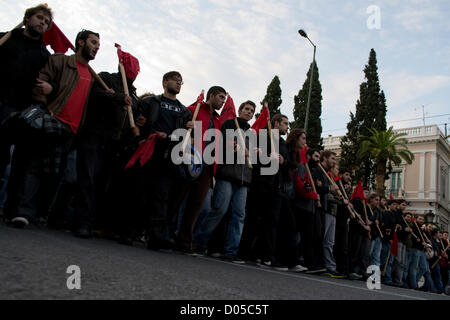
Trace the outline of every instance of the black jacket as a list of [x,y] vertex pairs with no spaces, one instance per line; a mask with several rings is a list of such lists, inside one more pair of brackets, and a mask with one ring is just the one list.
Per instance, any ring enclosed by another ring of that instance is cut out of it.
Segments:
[[[24,29],[16,29],[12,31],[11,36],[0,48],[0,68],[1,72],[0,81],[0,103],[12,108],[16,111],[21,111],[29,107],[32,102],[31,95],[32,90],[36,83],[36,79],[40,70],[44,67],[50,55],[42,40],[34,40],[24,35]],[[0,33],[1,38],[7,33]],[[2,116],[0,120],[4,120]]]
[[[227,141],[226,138],[227,137],[226,132],[228,130],[236,130],[237,128],[234,119],[224,122],[221,129],[222,135],[224,139],[223,144],[223,159],[225,164],[219,165],[216,175],[216,179],[219,179],[231,182],[239,186],[250,186],[252,178],[252,169],[250,169],[247,163],[243,164],[237,164],[237,155],[234,155],[234,164],[226,164],[226,160],[227,156],[226,151],[231,148],[226,146],[230,143],[234,146],[234,142],[238,142],[236,137],[233,141]],[[244,120],[240,118],[237,118],[240,127],[244,132],[250,129],[250,125]],[[249,148],[248,143],[246,140],[246,147]]]
[[393,234],[395,230],[396,224],[397,224],[396,213],[388,210],[382,210],[383,220],[383,221],[381,225],[381,229],[383,233],[383,241],[386,242],[393,239]]
[[[258,155],[258,163],[253,165],[254,169],[253,172],[251,188],[252,192],[282,192],[283,187],[286,177],[286,171],[288,168],[288,150],[284,139],[280,137],[279,146],[279,153],[284,157],[285,161],[282,166],[280,163],[279,169],[276,174],[272,175],[261,175],[261,168],[272,166],[270,163],[266,165],[262,165],[260,161]],[[267,134],[267,157],[272,153],[270,140]],[[258,142],[260,140],[258,134]],[[259,148],[261,146],[258,144]]]
[[[111,74],[106,72],[103,72],[98,75],[103,79],[107,86],[114,90],[114,94],[108,92],[97,82],[95,82],[91,92],[86,117],[86,121],[83,128],[83,133],[94,133],[103,137],[118,140],[121,138],[124,131],[131,128],[129,121],[127,109],[124,102],[125,96],[122,80],[120,73]],[[129,80],[128,82],[129,94],[133,101],[132,109],[136,110],[139,99],[136,95],[136,89]]]
[[[311,172],[314,179],[316,183],[316,188],[317,192],[320,196],[321,203],[323,212],[328,212],[328,195],[330,192],[330,183],[328,179],[320,168],[318,166],[316,167],[311,167]],[[317,181],[321,181],[322,185],[323,186],[318,186]]]
[[[157,96],[153,96],[143,99],[139,102],[137,114],[144,116],[147,120],[145,125],[141,129],[141,136],[146,138],[153,134],[162,130],[158,127],[158,120],[160,122],[162,95]],[[168,153],[171,147],[180,142],[171,142],[169,138],[159,142],[158,142],[155,148],[153,159],[157,158],[161,160],[162,158],[171,157]],[[177,100],[178,103],[184,112],[175,120],[175,130],[180,129],[186,129],[186,125],[192,118],[192,114],[190,110],[183,105]]]

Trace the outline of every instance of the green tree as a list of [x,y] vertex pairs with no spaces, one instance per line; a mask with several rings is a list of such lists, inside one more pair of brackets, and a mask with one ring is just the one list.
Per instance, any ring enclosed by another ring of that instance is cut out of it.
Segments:
[[414,156],[408,148],[407,146],[408,140],[402,137],[407,134],[398,134],[393,131],[393,127],[391,127],[386,131],[379,131],[375,129],[368,129],[370,136],[361,136],[361,147],[357,155],[357,157],[361,159],[372,158],[376,166],[376,192],[381,195],[385,195],[385,183],[388,166],[392,169],[392,164],[399,166],[404,159],[410,165],[414,159]]
[[[271,118],[275,115],[281,113],[280,107],[282,103],[282,91],[280,85],[280,80],[278,76],[275,76],[274,78],[268,87],[266,96],[265,97],[261,103],[262,107],[267,102],[269,106],[270,114]],[[260,117],[257,113],[256,118]]]
[[310,112],[308,122],[308,128],[307,137],[308,145],[313,148],[322,148],[323,140],[321,137],[322,133],[321,114],[322,116],[322,88],[319,79],[319,71],[316,63],[311,63],[307,76],[302,88],[294,99],[294,120],[291,124],[291,128],[304,128],[306,115],[311,74],[312,69],[314,66],[314,76],[311,95]]
[[364,71],[365,75],[365,80],[360,87],[360,97],[356,104],[356,112],[350,114],[350,121],[347,126],[348,131],[341,144],[342,151],[340,165],[354,169],[356,180],[361,180],[366,188],[374,184],[377,167],[371,157],[355,159],[355,156],[360,148],[361,140],[360,136],[370,136],[370,129],[375,129],[379,131],[385,131],[387,126],[386,121],[386,116],[387,110],[385,94],[381,90],[379,80],[376,53],[374,49],[371,49],[368,63],[365,67]]

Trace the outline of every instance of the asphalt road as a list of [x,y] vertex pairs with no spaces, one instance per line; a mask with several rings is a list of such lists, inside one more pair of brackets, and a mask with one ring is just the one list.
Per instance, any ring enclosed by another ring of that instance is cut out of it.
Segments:
[[[449,296],[440,295],[384,286],[379,290],[369,290],[364,282],[335,279],[319,276],[274,271],[247,265],[237,265],[210,258],[201,257],[197,258],[174,253],[161,253],[149,251],[142,247],[128,247],[119,245],[112,241],[97,239],[86,240],[75,238],[69,233],[33,227],[25,230],[18,230],[0,223],[0,300],[51,300],[55,299],[70,300],[118,299],[123,300],[315,300],[450,300]],[[67,268],[72,265],[80,266],[81,275],[81,290],[69,290],[66,283],[71,274],[66,273]]]

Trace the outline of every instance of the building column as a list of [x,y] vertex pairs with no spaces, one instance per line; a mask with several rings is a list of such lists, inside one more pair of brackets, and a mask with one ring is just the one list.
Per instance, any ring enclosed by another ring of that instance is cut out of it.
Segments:
[[438,161],[436,152],[431,152],[431,156],[430,175],[430,185],[429,196],[431,200],[439,201],[438,200],[437,192],[439,189],[437,184],[439,180],[438,178],[437,163]]
[[419,183],[419,195],[418,193],[419,199],[424,199],[425,197],[425,154],[427,153],[423,152],[421,153],[420,154],[420,164]]

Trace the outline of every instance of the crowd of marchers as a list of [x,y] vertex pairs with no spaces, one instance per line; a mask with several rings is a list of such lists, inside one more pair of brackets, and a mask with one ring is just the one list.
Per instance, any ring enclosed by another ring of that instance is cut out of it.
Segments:
[[[89,65],[100,48],[100,33],[83,29],[76,37],[73,55],[49,54],[42,36],[52,27],[53,13],[46,5],[26,9],[22,27],[1,34],[0,58],[0,170],[2,181],[0,199],[3,218],[12,227],[25,228],[32,224],[46,223],[49,228],[70,230],[75,236],[87,239],[96,236],[113,238],[123,245],[145,244],[147,249],[157,251],[175,251],[191,256],[206,255],[237,264],[251,264],[280,271],[298,272],[365,281],[378,269],[383,284],[438,293],[449,293],[448,233],[424,222],[423,216],[414,216],[406,210],[408,203],[401,199],[388,199],[383,195],[371,194],[358,183],[355,189],[351,170],[337,166],[335,153],[307,148],[307,133],[301,129],[289,129],[289,118],[279,113],[267,121],[269,131],[262,130],[256,138],[269,142],[265,153],[246,141],[257,106],[252,100],[243,102],[231,118],[220,112],[230,97],[222,86],[212,86],[203,98],[187,108],[177,98],[184,84],[181,72],[169,72],[162,76],[163,94],[137,97],[133,84],[139,73],[139,60],[130,54],[120,51],[120,67],[117,73],[101,72],[98,76]],[[190,147],[192,140],[187,136],[186,157],[199,157],[217,140],[205,138],[205,132],[212,129],[226,137],[227,130],[242,130],[244,138],[235,135],[224,142],[215,152],[231,153],[234,160],[243,155],[247,161],[174,165],[172,150],[183,138],[173,140],[176,130],[185,129],[193,136],[200,133],[196,122],[201,124],[201,140],[199,150]],[[277,169],[269,175],[263,171],[274,163]],[[257,161],[249,161],[252,150],[258,153]],[[260,160],[266,152],[270,163]]]

